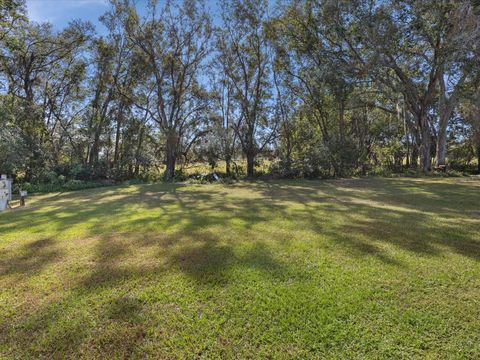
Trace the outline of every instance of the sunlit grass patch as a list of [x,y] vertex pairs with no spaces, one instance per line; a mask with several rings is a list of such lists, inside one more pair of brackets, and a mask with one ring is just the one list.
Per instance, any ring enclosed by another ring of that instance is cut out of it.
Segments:
[[0,355],[7,358],[121,358],[125,357],[284,358],[477,358],[480,354],[480,181],[459,179],[353,179],[328,181],[241,182],[230,185],[149,184],[107,188],[68,193],[40,195],[29,199],[27,208],[0,214]]

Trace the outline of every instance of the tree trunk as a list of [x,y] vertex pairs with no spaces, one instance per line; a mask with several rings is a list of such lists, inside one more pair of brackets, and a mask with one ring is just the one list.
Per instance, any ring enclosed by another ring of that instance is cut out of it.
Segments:
[[98,163],[100,146],[100,126],[97,126],[99,127],[95,130],[94,139],[90,152],[88,163],[89,165],[93,165]]
[[119,145],[121,133],[122,120],[123,114],[120,112],[117,117],[116,129],[115,142],[114,153],[113,168],[118,171],[119,148]]
[[448,119],[441,115],[440,120],[438,136],[436,151],[436,162],[437,166],[445,165],[446,159],[446,147],[447,129]]
[[225,158],[226,166],[225,171],[226,169],[226,176],[229,177],[231,176],[231,157],[228,153]]
[[440,89],[439,100],[439,125],[437,145],[436,152],[436,161],[437,166],[445,165],[446,159],[446,146],[447,130],[448,122],[451,116],[453,111],[453,107],[455,100],[455,95],[453,94],[448,98],[445,82],[443,74],[439,78],[439,85]]
[[480,173],[480,144],[478,144],[477,147],[477,171],[479,175]]
[[340,99],[339,118],[339,127],[340,141],[342,145],[345,143],[345,118],[345,106],[343,98],[341,101]]
[[405,165],[407,169],[410,167],[410,144],[409,137],[407,134],[406,139],[406,161]]
[[418,167],[419,147],[417,143],[413,142],[412,144],[412,148],[410,162],[410,167],[414,169],[418,168]]
[[246,153],[247,159],[247,177],[249,178],[253,178],[254,174],[254,166],[255,156],[253,152],[251,151],[250,151]]
[[139,162],[141,150],[143,143],[145,127],[141,126],[139,137],[139,139],[135,155],[135,165],[134,176],[137,177],[138,177],[140,169],[140,160]]
[[284,132],[283,138],[284,137],[286,143],[286,145],[284,160],[284,164],[285,170],[290,174],[292,161],[291,159],[292,149],[292,142],[290,129],[287,127]]
[[175,168],[176,160],[176,147],[177,139],[175,135],[176,134],[170,133],[167,138],[165,152],[166,150],[166,163],[165,180],[168,181],[173,181],[174,179]]
[[430,152],[431,142],[430,132],[429,131],[428,126],[427,126],[422,129],[422,136],[420,150],[420,167],[423,174],[427,174],[430,172],[431,168],[431,156]]
[[410,166],[410,135],[408,130],[407,120],[407,116],[405,106],[404,106],[401,113],[402,113],[404,126],[404,134],[406,141],[406,163],[405,163],[407,170]]

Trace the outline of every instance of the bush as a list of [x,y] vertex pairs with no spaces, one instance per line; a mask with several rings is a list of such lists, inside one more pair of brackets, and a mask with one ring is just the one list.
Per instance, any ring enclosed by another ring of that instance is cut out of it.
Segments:
[[468,173],[462,172],[455,170],[447,170],[446,176],[447,175],[449,177],[459,177],[468,176]]
[[314,146],[303,149],[303,152],[297,154],[289,162],[287,159],[283,159],[270,165],[269,172],[273,175],[278,177],[295,179],[293,178],[330,178],[332,175],[332,167],[330,158],[328,156],[328,150],[322,144],[317,144]]
[[191,184],[203,184],[214,183],[231,184],[235,182],[231,177],[227,177],[226,175],[217,173],[213,173],[197,173],[191,174],[188,178],[187,182]]
[[188,179],[188,174],[182,170],[180,169],[176,169],[174,173],[174,181],[176,182],[180,182],[184,181]]
[[18,183],[14,184],[13,192],[18,194],[19,190],[26,190],[29,194],[36,193],[41,193],[58,192],[80,190],[101,187],[114,185],[113,182],[97,182],[77,180],[69,180],[68,182],[62,183],[33,184],[27,182],[23,183]]
[[80,180],[69,180],[63,187],[64,189],[71,190],[76,190],[84,188],[88,187],[85,185],[88,184],[84,181]]
[[62,190],[70,190],[68,191],[76,190],[80,190],[94,188],[100,187],[111,186],[115,184],[114,182],[97,182],[99,181],[93,182],[89,181],[89,182],[78,180],[69,180],[62,188]]

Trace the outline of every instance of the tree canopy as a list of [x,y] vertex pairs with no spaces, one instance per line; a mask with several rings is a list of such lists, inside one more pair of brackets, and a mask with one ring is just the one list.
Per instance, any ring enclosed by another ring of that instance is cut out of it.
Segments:
[[301,0],[266,1],[240,0],[218,2],[219,14],[210,14],[203,0],[152,1],[141,12],[132,0],[110,0],[110,8],[101,18],[109,33],[100,36],[91,24],[80,19],[59,32],[49,24],[29,21],[23,0],[0,0],[0,172],[11,174],[21,181],[37,183],[59,180],[124,180],[161,174],[170,182],[188,163],[203,162],[213,165],[225,162],[225,176],[242,176],[239,165],[245,161],[245,175],[253,178],[258,161],[268,160],[270,174],[283,177],[328,177],[416,171],[426,174],[439,169],[480,172],[480,4],[470,0]]

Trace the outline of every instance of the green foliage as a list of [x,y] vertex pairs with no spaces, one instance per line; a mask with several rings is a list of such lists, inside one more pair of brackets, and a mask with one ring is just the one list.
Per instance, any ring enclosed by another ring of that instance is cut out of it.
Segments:
[[15,182],[13,192],[18,195],[19,190],[26,190],[29,194],[40,193],[48,193],[57,192],[72,191],[89,189],[114,185],[116,183],[110,182],[102,182],[75,180],[70,180],[65,182],[55,181],[50,182],[46,183],[32,184],[27,182],[21,183],[16,183]]
[[15,174],[21,171],[25,168],[26,160],[26,146],[24,140],[22,139],[20,130],[14,121],[14,115],[9,104],[13,99],[9,96],[0,95],[0,173],[5,174]]
[[[409,167],[420,167],[425,175],[433,169],[432,162],[443,163],[446,153],[447,167],[462,172],[480,171],[480,103],[479,20],[475,6],[468,0],[440,2],[432,0],[394,1],[284,1],[273,9],[272,2],[248,0],[221,1],[218,14],[208,14],[208,7],[202,0],[155,1],[144,9],[149,15],[142,19],[141,12],[132,1],[115,1],[101,19],[109,31],[102,37],[88,23],[74,21],[58,32],[49,24],[29,22],[24,0],[0,0],[0,88],[4,89],[0,96],[0,171],[35,185],[44,184],[60,185],[71,180],[88,182],[142,180],[157,181],[161,173],[170,180],[184,181],[189,177],[177,171],[199,161],[208,164],[211,171],[217,171],[218,163],[242,157],[248,163],[244,169],[232,162],[231,171],[234,178],[255,177],[320,178],[402,173]],[[263,158],[273,161],[271,171],[258,161]]]

